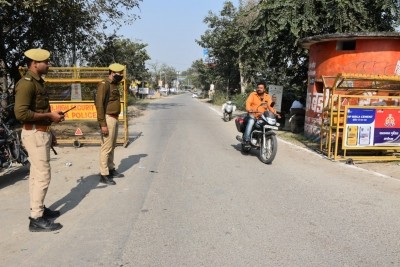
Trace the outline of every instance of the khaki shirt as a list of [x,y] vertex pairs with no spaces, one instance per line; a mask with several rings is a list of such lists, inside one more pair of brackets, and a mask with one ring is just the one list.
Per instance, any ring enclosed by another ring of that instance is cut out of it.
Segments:
[[[44,81],[41,77],[34,73],[28,70],[26,74],[17,82],[15,89],[15,104],[14,109],[15,115],[17,120],[24,122],[30,122],[33,118],[35,113],[46,113],[51,112],[49,101],[49,96],[47,91],[44,86]],[[35,121],[35,124],[44,125],[50,125],[52,121],[48,120],[43,121]]]
[[[114,115],[119,115],[121,110],[120,99],[119,85],[112,84],[110,79],[106,78],[105,80],[101,81],[98,85],[95,103],[96,107],[97,115],[97,119],[101,127],[107,126],[105,118],[105,114]],[[110,90],[109,95],[108,103],[106,103],[106,111],[104,107],[106,95],[107,90]]]

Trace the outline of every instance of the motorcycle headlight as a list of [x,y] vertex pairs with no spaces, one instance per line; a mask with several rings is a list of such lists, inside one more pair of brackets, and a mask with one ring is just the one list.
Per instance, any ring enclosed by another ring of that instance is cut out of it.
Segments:
[[274,118],[267,117],[267,123],[271,125],[275,125],[276,123],[276,119]]

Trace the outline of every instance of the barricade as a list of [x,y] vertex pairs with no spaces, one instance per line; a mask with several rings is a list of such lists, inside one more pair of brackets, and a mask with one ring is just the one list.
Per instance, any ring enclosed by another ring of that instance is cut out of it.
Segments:
[[[44,79],[46,83],[46,88],[49,93],[51,109],[64,111],[69,109],[74,106],[77,106],[65,114],[65,121],[58,124],[53,124],[52,129],[56,134],[58,143],[63,144],[71,144],[78,147],[84,144],[101,144],[100,128],[97,122],[97,114],[94,102],[94,95],[97,90],[97,85],[110,74],[107,67],[50,67]],[[120,126],[117,140],[117,144],[127,146],[129,134],[128,132],[127,99],[128,94],[125,77],[126,77],[126,67],[124,73],[124,78],[121,82],[119,88],[121,96],[121,113],[119,116]],[[21,76],[26,72],[26,68],[20,67]]]
[[326,104],[321,116],[320,149],[329,158],[337,160],[400,160],[400,76],[352,74],[340,73],[335,77],[322,77],[324,84],[323,100]]

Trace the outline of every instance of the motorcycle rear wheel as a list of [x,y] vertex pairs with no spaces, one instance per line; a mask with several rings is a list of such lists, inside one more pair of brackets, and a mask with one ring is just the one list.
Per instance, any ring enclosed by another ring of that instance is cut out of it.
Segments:
[[225,120],[227,123],[230,119],[230,115],[228,113],[224,112],[223,115],[224,122]]
[[266,164],[271,164],[275,157],[277,153],[277,139],[275,135],[270,135],[265,138],[265,144],[262,137],[260,143],[260,153],[259,157],[262,162]]

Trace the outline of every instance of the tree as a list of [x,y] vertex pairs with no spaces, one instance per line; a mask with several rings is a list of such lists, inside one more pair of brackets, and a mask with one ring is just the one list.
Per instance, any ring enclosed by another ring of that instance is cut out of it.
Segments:
[[239,88],[240,86],[240,77],[238,59],[238,40],[240,40],[240,34],[237,29],[237,25],[235,20],[237,11],[231,2],[225,2],[222,10],[219,16],[210,12],[204,21],[208,25],[209,29],[201,36],[200,40],[196,40],[201,47],[210,49],[210,54],[215,61],[215,65],[211,64],[213,76],[208,75],[208,78],[212,78],[213,80],[207,82],[214,83],[216,90],[223,90]]
[[[252,11],[256,10],[257,15],[243,36],[240,48],[240,60],[243,64],[244,74],[247,79],[257,76],[265,78],[269,82],[280,84],[292,92],[305,92],[306,88],[308,59],[308,52],[301,47],[301,40],[306,37],[322,34],[333,33],[358,32],[394,31],[399,18],[399,3],[388,0],[379,1],[371,0],[354,2],[356,1],[338,0],[331,1],[325,0],[295,0],[277,1],[261,0]],[[252,12],[247,10],[239,15],[248,17]]]
[[[5,107],[14,94],[12,86],[20,77],[18,68],[23,65],[23,52],[31,48],[39,47],[51,51],[53,66],[75,65],[79,59],[82,63],[92,51],[91,50],[96,44],[101,43],[105,40],[102,30],[106,29],[109,25],[115,25],[118,29],[123,18],[125,23],[129,23],[136,19],[136,15],[128,12],[137,7],[142,0],[40,0],[35,1],[29,0],[0,0],[0,90],[3,101],[0,108]],[[7,84],[7,80],[11,80],[11,84]]]
[[[198,42],[202,47],[209,49],[217,64],[207,75],[207,79],[212,79],[214,83],[222,85],[232,81],[236,82],[240,71],[241,85],[252,85],[258,80],[263,80],[269,83],[284,85],[285,90],[284,98],[288,99],[299,93],[305,93],[307,80],[308,52],[301,47],[302,38],[321,34],[359,32],[392,32],[399,24],[400,1],[384,0],[380,1],[372,0],[359,1],[337,0],[287,0],[283,1],[273,0],[241,0],[238,12],[230,2],[226,2],[219,16],[210,12],[204,21],[209,27]],[[200,71],[200,66],[196,61],[196,65]],[[206,80],[199,79],[203,84]]]
[[23,65],[22,58],[23,52],[34,47],[39,47],[47,49],[52,52],[52,60],[56,66],[61,63],[71,65],[76,63],[77,58],[84,59],[89,53],[94,44],[102,41],[102,36],[101,31],[109,25],[115,25],[118,27],[120,20],[128,16],[127,21],[131,21],[137,17],[128,13],[125,14],[124,10],[130,10],[138,6],[141,0],[92,0],[88,1],[84,0],[43,0],[39,1],[23,0],[18,1],[8,0],[0,0],[0,59],[6,64],[6,71],[10,74],[11,80],[19,79],[18,66]]
[[95,51],[88,59],[88,65],[93,66],[107,66],[112,63],[116,62],[127,66],[127,80],[148,80],[150,76],[146,67],[145,66],[145,62],[150,59],[145,49],[147,46],[147,44],[137,43],[133,42],[128,39],[119,39],[113,36],[103,45],[98,45],[95,50]]

